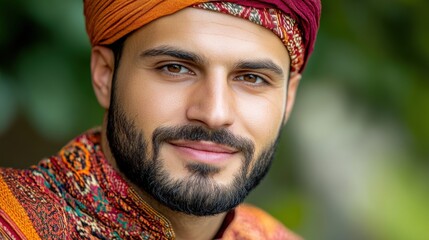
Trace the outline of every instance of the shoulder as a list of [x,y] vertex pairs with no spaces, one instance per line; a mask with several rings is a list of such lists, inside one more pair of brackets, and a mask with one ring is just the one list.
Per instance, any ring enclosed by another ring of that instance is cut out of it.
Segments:
[[60,200],[56,195],[49,191],[49,187],[45,185],[43,177],[35,171],[31,170],[5,169],[0,168],[0,228],[10,236],[21,236],[14,239],[26,239],[24,238],[36,239],[44,234],[61,231],[66,227],[64,210],[62,209]]
[[31,170],[25,169],[0,168],[0,192],[3,194],[7,194],[15,197],[19,199],[20,195],[25,196],[39,193],[43,193],[45,195],[47,188],[43,184],[44,180],[43,177]]
[[234,220],[231,223],[225,232],[222,239],[226,240],[233,239],[238,239],[249,240],[253,239],[282,240],[302,240],[299,236],[289,230],[285,227],[280,222],[264,211],[258,208],[248,204],[242,204],[236,208]]
[[27,174],[26,170],[6,169],[0,168],[0,237],[7,239],[23,239],[30,236],[37,238],[37,234],[28,218],[26,208],[21,201],[20,195],[28,194],[27,189],[22,189],[23,183],[27,180],[26,176]]

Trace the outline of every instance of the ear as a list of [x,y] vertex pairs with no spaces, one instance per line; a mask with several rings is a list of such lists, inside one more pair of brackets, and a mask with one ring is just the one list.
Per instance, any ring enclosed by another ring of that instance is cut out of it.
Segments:
[[109,109],[111,95],[112,81],[114,70],[114,55],[111,49],[101,46],[93,46],[91,53],[91,69],[92,83],[94,90],[95,94],[100,105],[105,109]]
[[297,91],[302,75],[298,73],[294,74],[293,73],[289,80],[288,86],[286,107],[284,119],[284,124],[287,122],[290,116],[294,104]]

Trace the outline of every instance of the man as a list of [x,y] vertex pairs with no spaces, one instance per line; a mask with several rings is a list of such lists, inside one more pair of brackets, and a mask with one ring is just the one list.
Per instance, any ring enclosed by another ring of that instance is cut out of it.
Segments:
[[56,155],[44,160],[29,170],[4,169],[0,171],[0,236],[7,239],[300,239],[269,215],[253,206],[240,204],[265,175],[271,162],[280,130],[289,117],[302,71],[313,48],[319,22],[320,2],[315,0],[297,1],[255,1],[233,0],[226,2],[209,2],[194,0],[171,1],[87,0],[83,2],[87,31],[92,44],[91,61],[92,82],[97,99],[106,112],[101,128],[89,131],[73,140]]

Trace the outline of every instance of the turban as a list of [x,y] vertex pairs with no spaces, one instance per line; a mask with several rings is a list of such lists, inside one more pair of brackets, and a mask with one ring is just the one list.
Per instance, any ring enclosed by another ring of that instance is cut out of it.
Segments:
[[[233,15],[244,18],[269,29],[279,36],[287,49],[291,60],[291,72],[302,72],[314,47],[316,37],[319,26],[321,9],[320,0],[227,0],[226,2],[202,0],[84,0],[84,12],[86,23],[86,29],[92,46],[99,45],[109,45],[130,33],[138,29],[152,21],[164,16],[171,14],[190,6],[203,9],[212,10]],[[244,10],[236,13],[237,6],[245,8]],[[255,20],[255,13],[260,17]]]

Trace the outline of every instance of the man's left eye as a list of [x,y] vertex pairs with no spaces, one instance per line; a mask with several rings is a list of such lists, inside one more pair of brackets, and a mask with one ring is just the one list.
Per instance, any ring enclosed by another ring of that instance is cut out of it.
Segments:
[[184,74],[192,72],[187,68],[181,65],[177,64],[170,64],[162,67],[162,71],[163,70],[170,73],[177,74]]
[[253,74],[246,74],[244,75],[243,75],[236,77],[236,80],[242,81],[253,84],[264,84],[268,82],[263,78],[257,75]]

